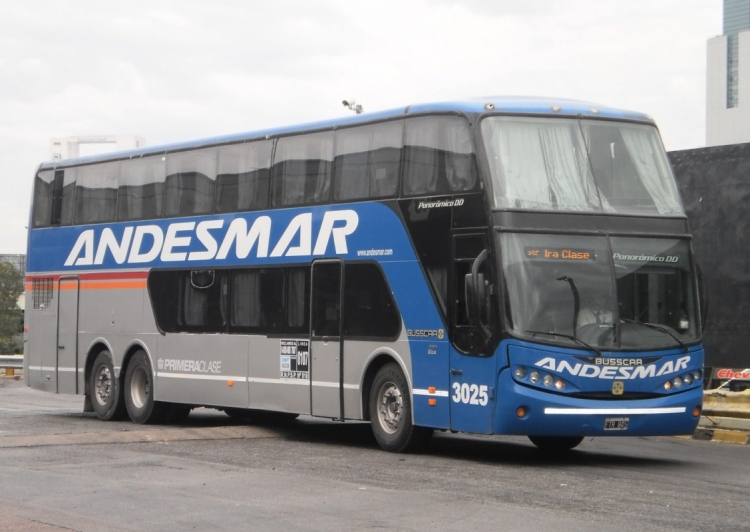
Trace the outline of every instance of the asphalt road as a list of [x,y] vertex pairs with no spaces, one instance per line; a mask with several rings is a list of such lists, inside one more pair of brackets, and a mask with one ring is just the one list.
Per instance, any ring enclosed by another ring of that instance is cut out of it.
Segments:
[[91,414],[82,414],[82,397],[46,394],[26,388],[22,382],[3,378],[0,382],[0,530],[24,531],[101,530],[272,530],[276,531],[387,530],[439,531],[490,530],[559,531],[750,530],[750,447],[681,438],[599,438],[588,440],[566,457],[549,457],[537,451],[525,438],[436,434],[428,453],[416,455],[389,454],[379,450],[366,423],[336,423],[307,417],[282,425],[242,425],[208,408],[194,411],[185,423],[175,426],[139,426],[126,422],[100,422]]

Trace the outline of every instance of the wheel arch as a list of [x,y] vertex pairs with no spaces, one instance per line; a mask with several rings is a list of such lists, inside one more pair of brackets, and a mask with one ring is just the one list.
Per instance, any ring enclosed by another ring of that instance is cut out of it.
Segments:
[[[394,350],[387,348],[383,348],[372,353],[365,365],[366,369],[363,373],[362,380],[360,386],[361,391],[362,419],[370,422],[369,402],[372,386],[375,376],[380,369],[387,364],[393,362],[399,365],[406,378],[409,389],[409,393],[413,403],[413,398],[411,373],[400,355]],[[413,408],[412,410],[412,419],[413,417]]]
[[98,338],[93,340],[88,348],[84,368],[84,394],[89,396],[90,392],[89,385],[91,377],[91,373],[95,361],[98,355],[103,351],[108,351],[112,362],[112,366],[116,367],[112,348],[109,342],[103,338]]

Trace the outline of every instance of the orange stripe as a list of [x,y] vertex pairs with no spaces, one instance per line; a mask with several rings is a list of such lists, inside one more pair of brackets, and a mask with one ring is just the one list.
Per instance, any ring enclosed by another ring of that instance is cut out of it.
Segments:
[[[80,283],[80,290],[96,290],[119,289],[143,289],[147,287],[147,281],[143,280],[134,280],[132,281],[121,281],[117,282],[101,281],[84,281]],[[74,290],[78,289],[78,283],[72,280],[63,280],[62,284],[54,281],[52,289],[55,291],[60,290]],[[26,284],[26,292],[33,292],[33,284]]]
[[119,289],[141,289],[147,287],[147,282],[144,280],[136,280],[132,281],[108,282],[81,282],[81,290],[96,290]]

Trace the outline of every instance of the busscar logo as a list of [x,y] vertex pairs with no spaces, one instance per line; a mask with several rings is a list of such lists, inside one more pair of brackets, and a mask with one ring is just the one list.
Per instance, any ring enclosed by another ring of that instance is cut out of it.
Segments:
[[433,338],[444,339],[444,329],[432,330],[408,329],[407,334],[408,337],[425,338]]
[[297,215],[289,223],[278,240],[271,245],[272,218],[264,215],[256,217],[250,226],[244,217],[234,218],[225,230],[225,219],[211,219],[198,222],[192,221],[171,223],[164,230],[160,225],[148,224],[125,227],[119,239],[110,227],[85,230],[79,235],[64,264],[66,267],[100,265],[110,256],[116,264],[146,264],[158,260],[166,262],[225,260],[231,256],[242,260],[253,254],[255,258],[320,256],[325,255],[332,241],[336,255],[348,255],[347,237],[356,231],[359,221],[358,213],[352,210],[325,211],[317,235],[313,235],[313,214],[309,212]]
[[617,396],[622,395],[623,395],[624,391],[624,385],[623,381],[619,380],[614,382],[613,381],[612,390],[612,394]]

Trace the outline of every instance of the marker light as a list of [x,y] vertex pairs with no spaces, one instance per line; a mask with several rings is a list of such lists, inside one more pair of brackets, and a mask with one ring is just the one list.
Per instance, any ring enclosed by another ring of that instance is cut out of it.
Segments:
[[540,373],[537,371],[532,371],[530,374],[529,378],[532,383],[536,384],[540,381],[541,377]]
[[699,417],[701,414],[702,409],[700,406],[696,406],[693,410],[693,417]]
[[515,368],[514,373],[514,374],[517,379],[523,379],[526,375],[526,368],[520,366]]
[[526,416],[527,410],[526,412],[526,407],[520,406],[522,407],[518,407],[516,411],[516,414],[518,418],[522,418]]
[[565,382],[561,379],[557,379],[559,380],[555,381],[555,388],[558,390],[563,390],[565,386]]
[[554,380],[553,376],[548,374],[549,375],[545,375],[543,379],[543,382],[546,387],[549,387],[553,385],[554,381]]
[[664,384],[664,389],[668,391],[672,389],[672,382],[670,381],[666,381]]

